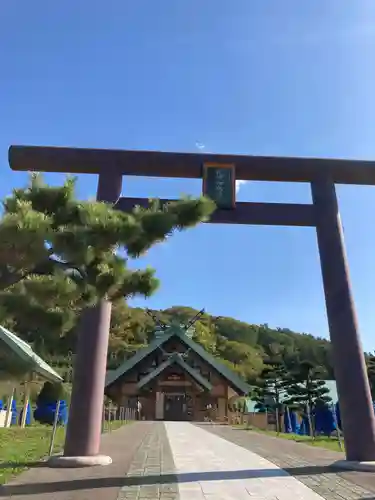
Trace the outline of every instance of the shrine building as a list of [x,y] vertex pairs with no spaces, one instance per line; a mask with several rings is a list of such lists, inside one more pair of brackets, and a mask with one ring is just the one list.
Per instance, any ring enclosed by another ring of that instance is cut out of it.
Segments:
[[191,325],[185,327],[179,324],[173,323],[168,326],[164,325],[154,332],[154,337],[147,347],[142,348],[115,370],[107,372],[105,394],[120,406],[135,408],[140,401],[142,418],[149,420],[173,420],[202,421],[208,416],[217,421],[226,421],[228,417],[228,402],[238,396],[244,396],[250,393],[250,386],[236,374],[192,339]]

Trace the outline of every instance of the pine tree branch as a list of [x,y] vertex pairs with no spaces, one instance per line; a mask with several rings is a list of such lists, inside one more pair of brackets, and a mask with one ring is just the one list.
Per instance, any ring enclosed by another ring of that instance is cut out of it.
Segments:
[[8,266],[4,265],[0,267],[0,290],[4,291],[8,289],[27,278],[29,276],[34,275],[45,276],[53,274],[57,269],[67,270],[71,269],[79,274],[83,280],[85,276],[83,272],[79,267],[75,266],[71,263],[58,260],[52,257],[54,253],[53,248],[48,251],[49,257],[39,263],[33,268],[26,271],[22,271],[10,270]]

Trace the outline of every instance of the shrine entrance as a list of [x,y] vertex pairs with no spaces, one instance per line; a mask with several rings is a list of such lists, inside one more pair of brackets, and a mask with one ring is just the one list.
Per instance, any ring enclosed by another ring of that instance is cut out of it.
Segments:
[[[116,151],[50,147],[12,146],[9,151],[9,162],[12,170],[82,174],[95,174],[99,176],[97,199],[115,204],[119,210],[130,211],[135,205],[148,206],[148,199],[121,197],[122,179],[125,175],[158,177],[201,178],[203,182],[203,192],[211,197],[217,204],[217,209],[210,219],[209,223],[258,225],[305,226],[316,228],[330,336],[332,347],[332,357],[340,404],[340,409],[344,432],[347,459],[351,461],[375,461],[375,418],[352,295],[342,229],[336,195],[335,184],[375,185],[375,162],[327,159],[297,158],[280,158],[230,155],[170,153],[139,151]],[[103,332],[92,333],[101,317],[99,312],[94,310],[87,326],[87,331],[82,334],[82,353],[77,352],[77,382],[85,398],[84,415],[70,415],[70,427],[75,429],[74,435],[79,436],[81,422],[100,428],[100,422],[89,413],[97,406],[97,414],[101,412],[100,390],[92,384],[92,370],[90,360],[99,359],[105,364],[102,352],[106,345]],[[312,204],[235,202],[235,180],[255,181],[305,182],[311,185]],[[177,401],[172,406],[177,410]],[[87,352],[84,346],[91,346]]]
[[188,420],[188,416],[187,395],[182,392],[177,392],[175,393],[170,393],[165,394],[164,403],[164,420],[169,421],[183,421]]
[[223,423],[228,421],[230,399],[237,396],[246,396],[251,393],[251,388],[244,380],[222,363],[193,339],[195,328],[194,324],[204,313],[203,309],[185,325],[176,320],[167,324],[158,319],[156,315],[147,311],[154,320],[156,327],[147,347],[142,348],[132,357],[123,362],[107,379],[104,393],[120,406],[126,406],[129,399],[136,397],[142,403],[144,420],[204,421],[209,417]]

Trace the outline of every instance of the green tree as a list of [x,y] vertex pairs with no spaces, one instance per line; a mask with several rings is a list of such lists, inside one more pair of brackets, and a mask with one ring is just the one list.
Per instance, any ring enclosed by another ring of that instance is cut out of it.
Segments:
[[35,275],[26,278],[0,293],[0,302],[1,306],[0,317],[1,325],[9,323],[9,328],[13,329],[26,341],[33,344],[34,348],[41,354],[57,354],[66,353],[73,347],[65,342],[66,337],[74,326],[78,312],[84,304],[75,284],[70,280],[63,276],[56,275],[52,276],[39,276]]
[[217,354],[231,363],[239,374],[250,383],[259,375],[264,366],[262,357],[259,351],[253,346],[219,337],[217,345]]
[[59,383],[45,382],[41,389],[39,394],[37,397],[37,405],[55,403],[59,400],[63,398],[65,394],[63,384]]
[[256,382],[254,390],[253,398],[256,403],[256,408],[260,411],[267,411],[275,414],[275,418],[277,431],[280,431],[280,426],[284,400],[288,392],[288,388],[290,381],[289,374],[285,366],[281,361],[274,360],[272,361],[268,361],[267,365],[262,371]]
[[213,330],[209,326],[205,324],[198,320],[193,326],[193,340],[199,343],[210,353],[215,354],[216,350],[216,337]]
[[307,414],[311,431],[313,435],[315,434],[314,423],[312,416],[313,410],[317,407],[328,404],[331,400],[329,395],[329,390],[326,386],[325,381],[321,379],[321,370],[310,362],[304,361],[299,366],[291,375],[290,382],[287,392],[288,392],[288,397],[286,404]]
[[[149,208],[135,207],[131,213],[120,212],[107,203],[79,201],[75,195],[75,179],[68,178],[62,187],[53,187],[46,185],[40,175],[33,175],[27,188],[17,189],[3,202],[4,212],[0,225],[0,303],[2,314],[16,318],[16,327],[24,330],[22,323],[28,322],[34,336],[44,337],[47,329],[62,332],[70,330],[79,311],[84,307],[93,305],[103,298],[115,302],[138,294],[148,296],[156,290],[158,282],[152,269],[136,270],[128,266],[128,261],[146,253],[155,243],[160,242],[175,231],[192,227],[208,218],[214,209],[214,203],[206,197],[192,199],[188,198],[161,206],[158,200],[152,201]],[[20,317],[19,311],[24,313],[22,321]]]
[[[254,399],[256,402],[256,407],[261,410],[268,408],[270,410],[276,408],[280,409],[287,393],[290,378],[285,366],[280,362],[275,361],[267,363],[267,364],[258,377],[254,391]],[[273,401],[272,405],[269,401]]]

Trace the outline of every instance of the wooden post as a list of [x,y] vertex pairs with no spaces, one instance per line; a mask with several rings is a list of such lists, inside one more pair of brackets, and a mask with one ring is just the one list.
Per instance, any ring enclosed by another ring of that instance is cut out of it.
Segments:
[[332,359],[340,404],[340,410],[345,444],[346,458],[350,461],[375,461],[375,418],[362,344],[360,338],[358,323],[351,288],[348,265],[344,242],[343,230],[339,213],[335,187],[332,179],[326,177],[312,182],[311,187],[318,242],[331,344]]
[[28,407],[30,396],[30,388],[31,390],[30,383],[33,377],[30,377],[25,383],[24,388],[25,386],[24,400],[24,404],[22,413],[21,424],[21,428],[25,428]]
[[332,401],[332,412],[335,425],[337,433],[338,441],[340,450],[343,451],[343,446],[341,436],[341,432],[339,428],[336,411],[335,405]]
[[11,394],[8,399],[7,405],[7,409],[5,422],[5,426],[8,427],[8,421],[9,423],[9,427],[11,424],[10,416],[12,412],[12,406],[15,394],[15,389],[13,386]]
[[[88,463],[92,463],[92,457],[98,456],[100,447],[102,419],[101,412],[103,405],[109,333],[111,314],[111,303],[103,299],[93,307],[89,307],[82,312],[75,359],[70,412],[67,429],[64,450],[64,457],[80,457],[79,463],[82,464],[82,458],[87,457]],[[121,195],[122,181],[122,175],[108,166],[105,172],[99,175],[97,195],[98,201],[103,201],[115,204]],[[97,457],[105,463],[108,457]]]
[[280,433],[280,413],[279,408],[277,403],[275,410],[276,422],[276,432],[278,436]]
[[103,403],[102,414],[102,418],[101,433],[103,434],[105,431],[105,403]]
[[59,399],[56,403],[56,406],[54,420],[52,432],[50,445],[49,452],[49,456],[51,457],[53,453],[55,439],[58,422],[59,416],[60,405],[60,401]]
[[310,436],[314,441],[314,435],[315,435],[314,431],[312,418],[311,415],[311,409],[309,403],[307,403],[306,408],[307,412],[307,416],[309,427],[309,432]]
[[108,406],[108,432],[111,432],[111,425],[112,409],[112,403],[110,402]]

